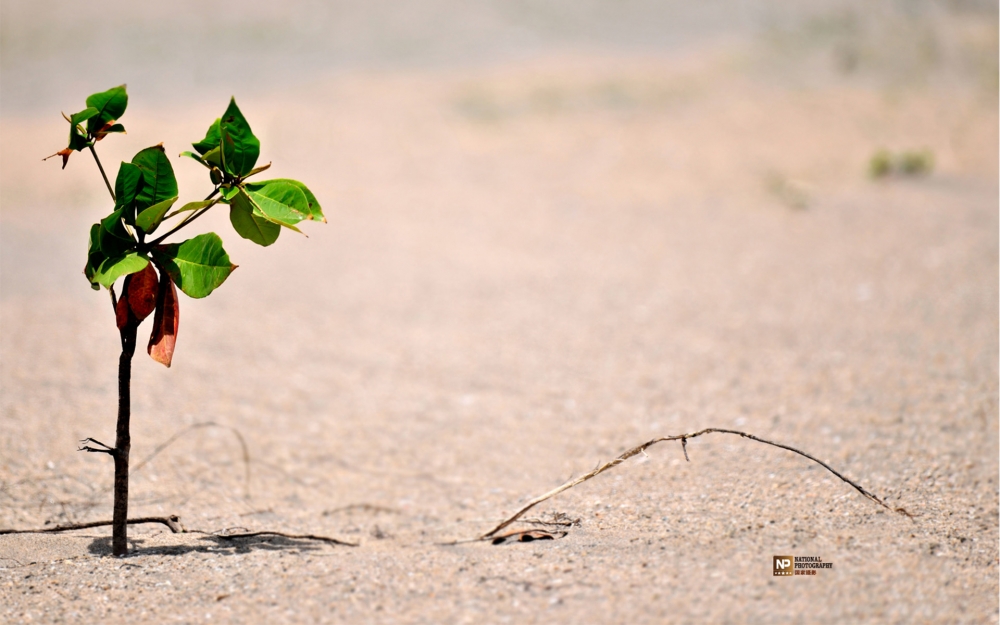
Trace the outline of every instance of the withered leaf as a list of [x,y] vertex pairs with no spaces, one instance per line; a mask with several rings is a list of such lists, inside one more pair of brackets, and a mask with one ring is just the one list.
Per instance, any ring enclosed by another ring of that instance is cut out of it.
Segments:
[[[124,328],[128,321],[129,309],[127,298],[124,296],[117,300],[115,308],[117,328],[120,330]],[[126,276],[126,281],[132,276]]]
[[155,310],[158,291],[158,279],[152,264],[148,264],[142,271],[128,276],[129,282],[125,290],[128,302],[133,314],[138,321],[142,321]]
[[115,124],[116,120],[113,119],[106,122],[94,135],[96,141],[100,141],[110,132],[112,128]]
[[179,304],[176,289],[169,275],[161,269],[158,288],[152,333],[147,351],[154,360],[170,368],[175,346],[179,322]]
[[50,158],[57,156],[62,156],[62,169],[65,169],[69,157],[73,151],[71,148],[66,148],[44,158],[43,160],[47,160]]

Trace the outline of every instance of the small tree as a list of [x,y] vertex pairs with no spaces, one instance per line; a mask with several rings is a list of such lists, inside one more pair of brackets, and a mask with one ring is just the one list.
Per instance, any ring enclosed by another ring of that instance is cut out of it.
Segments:
[[[112,213],[91,227],[85,275],[94,289],[106,288],[110,293],[121,341],[118,378],[119,403],[115,446],[111,447],[89,437],[80,450],[109,454],[115,461],[113,532],[113,554],[126,555],[130,437],[130,375],[139,324],[152,313],[154,319],[147,350],[152,359],[170,367],[179,327],[179,304],[176,288],[195,299],[206,297],[224,282],[237,266],[232,264],[217,233],[205,233],[177,243],[166,243],[167,239],[219,204],[228,205],[231,224],[239,235],[265,247],[276,241],[283,227],[299,232],[297,225],[304,220],[326,221],[316,197],[299,181],[281,178],[248,183],[249,178],[269,168],[271,163],[256,167],[261,146],[233,98],[222,117],[213,122],[202,140],[192,144],[196,152],[181,152],[206,168],[214,189],[203,200],[191,202],[171,211],[179,196],[173,169],[162,144],[143,149],[129,163],[121,162],[113,189],[94,147],[109,134],[125,132],[119,121],[126,109],[128,98],[124,85],[87,97],[85,109],[66,118],[70,125],[69,146],[51,156],[61,156],[63,169],[73,151],[91,151],[114,203]],[[116,297],[115,284],[122,277],[120,296]],[[177,219],[169,229],[163,223]]]

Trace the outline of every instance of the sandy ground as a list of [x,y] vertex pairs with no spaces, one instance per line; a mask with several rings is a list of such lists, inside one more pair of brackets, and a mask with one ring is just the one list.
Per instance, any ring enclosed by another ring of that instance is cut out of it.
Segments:
[[[344,72],[283,92],[236,94],[278,176],[301,178],[317,193],[330,220],[263,250],[237,238],[221,213],[201,223],[221,234],[239,270],[208,300],[182,299],[178,350],[171,370],[137,354],[133,382],[133,463],[147,457],[174,434],[199,423],[132,475],[132,516],[178,514],[185,528],[211,533],[236,528],[322,534],[360,543],[356,548],[269,537],[232,541],[150,525],[131,527],[132,554],[109,557],[109,529],[0,537],[0,621],[39,622],[998,622],[998,126],[995,82],[939,77],[888,82],[766,42],[720,41],[666,57],[576,52],[465,70]],[[35,158],[57,149],[65,131],[58,118],[4,114],[0,238],[0,527],[26,528],[110,518],[112,466],[108,458],[74,451],[84,436],[113,441],[117,335],[106,295],[91,292],[81,275],[87,230],[107,202],[92,162],[76,154],[65,171]],[[502,545],[441,543],[475,537],[536,495],[646,439],[712,426],[741,429],[808,450],[915,517],[887,513],[817,466],[783,451],[722,434],[691,441],[687,463],[678,445],[664,444],[544,504],[529,517],[579,519],[560,540]],[[100,145],[106,164],[163,140],[173,153],[198,137],[226,102],[194,102],[179,115],[131,93],[128,135]],[[868,159],[880,148],[932,150],[936,168],[927,178],[867,178]],[[773,577],[773,555],[817,556],[834,565],[815,576]],[[197,166],[174,160],[184,200],[208,188]]]

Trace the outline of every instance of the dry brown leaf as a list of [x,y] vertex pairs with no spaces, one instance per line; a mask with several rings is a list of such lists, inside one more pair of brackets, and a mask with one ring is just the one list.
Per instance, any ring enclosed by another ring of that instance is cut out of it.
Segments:
[[117,120],[110,120],[99,129],[94,135],[96,141],[100,141],[108,134],[108,130],[115,124]]
[[158,277],[153,267],[150,263],[141,271],[127,277],[125,292],[127,296],[128,304],[137,320],[141,322],[155,310],[158,290]]
[[153,329],[147,351],[152,358],[170,368],[175,345],[179,322],[179,305],[175,286],[167,273],[161,270],[153,325]]
[[44,158],[43,160],[47,160],[50,158],[57,156],[62,156],[62,169],[65,169],[69,156],[72,154],[73,150],[69,148],[64,148],[66,149],[61,150],[54,154]]
[[[127,299],[124,296],[117,300],[115,308],[117,328],[120,330],[124,328],[128,321],[128,315],[129,311]],[[126,291],[127,289],[127,283],[126,285]]]

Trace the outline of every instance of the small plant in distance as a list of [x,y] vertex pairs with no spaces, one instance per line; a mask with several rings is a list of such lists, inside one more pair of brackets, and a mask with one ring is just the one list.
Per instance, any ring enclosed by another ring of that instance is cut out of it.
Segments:
[[[109,134],[125,132],[119,121],[126,109],[128,98],[124,85],[87,97],[85,109],[66,118],[70,125],[69,146],[53,155],[62,157],[63,169],[73,151],[91,151],[114,203],[111,213],[91,228],[85,276],[95,290],[105,287],[110,293],[122,346],[119,362],[119,400],[116,439],[113,448],[89,437],[80,450],[110,454],[115,463],[113,531],[112,549],[115,556],[127,554],[127,525],[130,436],[130,375],[139,324],[152,313],[153,323],[147,350],[152,359],[169,367],[173,358],[179,323],[179,303],[176,289],[195,299],[206,297],[222,284],[235,269],[217,233],[204,233],[176,243],[165,241],[217,205],[228,205],[232,225],[239,235],[265,247],[276,241],[283,227],[299,232],[297,225],[306,220],[325,221],[319,202],[303,183],[285,178],[251,182],[247,180],[270,167],[270,163],[256,167],[261,145],[233,98],[222,117],[213,122],[202,140],[192,144],[196,152],[182,152],[206,168],[213,188],[204,199],[173,208],[178,199],[178,185],[162,144],[146,148],[119,166],[113,189],[94,147]],[[115,283],[121,278],[120,295],[116,296]]]

